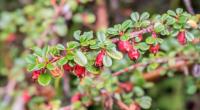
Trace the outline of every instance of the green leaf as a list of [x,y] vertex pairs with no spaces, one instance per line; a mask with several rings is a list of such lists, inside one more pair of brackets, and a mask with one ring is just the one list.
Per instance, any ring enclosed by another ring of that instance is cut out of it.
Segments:
[[80,40],[80,36],[81,32],[82,31],[78,30],[74,32],[73,37],[77,40],[79,41]]
[[158,22],[156,24],[155,22],[154,28],[156,32],[160,32],[164,30],[165,29],[164,25]]
[[88,62],[86,56],[80,51],[78,49],[75,53],[74,60],[76,63],[82,66],[85,66]]
[[147,20],[150,16],[151,15],[147,12],[143,12],[145,13],[142,13],[140,17],[140,21]]
[[140,27],[148,27],[146,26],[150,25],[150,21],[149,20],[146,20],[142,21],[140,25],[142,26]]
[[67,59],[69,60],[73,60],[74,59],[74,55],[72,53],[68,53],[66,56]]
[[25,59],[28,64],[34,64],[36,61],[37,57],[32,55],[28,55]]
[[84,32],[82,36],[83,36],[87,39],[85,40],[91,40],[93,37],[93,31],[87,31],[89,32]]
[[114,59],[121,60],[123,58],[123,54],[120,52],[115,49],[117,48],[113,48],[110,50],[106,51],[109,56]]
[[116,24],[115,26],[114,24],[114,30],[115,28],[118,32],[122,31],[122,25],[120,24]]
[[156,40],[156,39],[152,37],[149,37],[144,41],[148,44],[154,44]]
[[183,9],[182,8],[178,8],[177,7],[176,12],[178,15],[182,13],[183,13]]
[[42,57],[43,53],[41,49],[38,47],[34,47],[33,50],[34,50],[34,54],[38,56]]
[[166,21],[169,17],[169,15],[167,14],[163,14],[161,17],[161,18],[162,21]]
[[161,38],[156,38],[156,41],[160,43],[161,45],[163,43],[163,39]]
[[109,56],[105,55],[103,58],[103,63],[105,67],[110,67],[112,64],[112,60]]
[[151,107],[152,99],[151,98],[147,96],[144,96],[139,99],[137,101],[142,108],[145,109],[149,109]]
[[187,21],[187,16],[181,15],[178,20],[178,23],[185,24]]
[[105,33],[101,32],[97,32],[97,39],[101,42],[105,42],[106,41],[106,37]]
[[37,68],[37,65],[35,64],[30,64],[27,66],[27,70],[30,72]]
[[187,31],[186,32],[186,39],[189,41],[193,41],[194,40],[194,36],[191,32]]
[[176,15],[176,13],[174,11],[170,10],[169,11],[168,9],[167,14],[175,17]]
[[99,74],[100,73],[99,69],[95,67],[92,65],[86,65],[86,69],[91,73],[94,74]]
[[47,54],[49,50],[49,46],[45,46],[42,50],[42,56],[45,57],[46,57]]
[[127,30],[128,28],[132,26],[132,21],[131,20],[127,20],[122,23],[122,27],[123,31]]
[[65,50],[65,47],[61,44],[57,44],[56,47],[58,50]]
[[133,12],[130,17],[131,17],[131,18],[134,22],[138,22],[139,18],[139,13],[137,12]]
[[108,28],[107,31],[108,34],[114,35],[118,35],[118,33],[117,29],[113,28]]
[[75,41],[69,41],[71,42],[67,42],[66,46],[67,44],[67,49],[70,50],[75,48],[79,46],[79,43]]
[[172,17],[168,17],[166,24],[171,25],[175,23],[176,21],[176,19]]
[[125,34],[119,38],[124,41],[125,41],[129,39],[129,35]]
[[38,83],[43,86],[45,86],[49,85],[49,84],[51,80],[51,75],[47,73],[43,73],[45,74],[40,74],[40,76],[38,78]]
[[61,24],[57,24],[53,26],[56,28],[54,28],[56,32],[59,36],[65,36],[67,32],[67,28],[65,24],[63,23]]
[[142,50],[145,51],[149,49],[149,45],[148,45],[144,42],[140,43],[135,47],[137,47]]
[[180,30],[182,26],[183,25],[181,25],[177,23],[176,22],[173,26],[173,28],[178,29],[176,30]]
[[52,63],[48,63],[47,65],[47,69],[50,70],[54,70],[54,67]]
[[41,69],[45,67],[45,63],[41,63],[37,64],[37,69]]
[[62,66],[63,65],[67,63],[68,62],[68,58],[66,57],[64,57],[62,58],[57,61],[58,65]]

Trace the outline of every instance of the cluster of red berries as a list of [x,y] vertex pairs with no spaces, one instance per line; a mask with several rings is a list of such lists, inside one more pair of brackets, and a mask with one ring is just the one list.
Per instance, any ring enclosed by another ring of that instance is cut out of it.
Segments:
[[[133,46],[128,40],[124,41],[125,40],[119,40],[117,43],[118,50],[122,52],[123,53],[127,53],[129,58],[132,60],[137,60],[140,56],[140,52],[135,48]],[[63,65],[63,67],[65,71],[71,72],[75,72],[74,73],[77,77],[82,78],[85,76],[86,72],[86,71],[85,67],[81,66],[77,64],[74,66],[73,67],[68,64]],[[103,66],[103,59],[106,53],[105,49],[102,49],[98,54],[96,57],[95,62],[95,66],[100,68],[101,67]],[[177,38],[178,42],[182,45],[186,44],[187,40],[186,41],[185,31],[180,31],[178,34]],[[159,51],[160,47],[161,46],[157,43],[155,44],[151,44],[149,50],[151,53],[155,54]],[[43,74],[45,70],[46,69],[40,69],[42,70],[37,70],[33,71],[32,79],[36,80],[42,72]],[[55,69],[50,71],[52,75],[56,77],[61,75],[62,73],[61,69],[57,67]],[[139,41],[142,41],[143,39],[142,33],[138,35]],[[157,37],[156,33],[153,30],[152,35],[152,37],[156,39]],[[119,33],[120,36],[123,36],[124,33]],[[135,42],[134,40],[134,44],[138,44]]]
[[85,76],[86,72],[86,71],[85,67],[81,66],[77,64],[74,66],[73,67],[68,64],[64,64],[66,65],[63,65],[63,69],[66,71],[71,72],[73,71],[76,76],[80,78],[83,78]]
[[121,51],[123,53],[128,53],[129,58],[132,60],[136,60],[140,57],[140,53],[137,49],[133,48],[133,47],[129,41],[127,41],[119,40],[117,44],[119,51]]

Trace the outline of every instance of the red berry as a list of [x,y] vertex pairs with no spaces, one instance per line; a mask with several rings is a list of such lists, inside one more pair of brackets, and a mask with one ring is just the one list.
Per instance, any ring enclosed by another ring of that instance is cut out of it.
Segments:
[[71,103],[74,103],[81,100],[82,94],[78,93],[74,94],[71,98]]
[[159,44],[155,44],[157,45],[151,45],[150,48],[150,52],[154,54],[156,54],[159,50],[160,47]]
[[140,56],[140,52],[136,49],[132,49],[132,50],[128,52],[128,55],[131,60],[137,60]]
[[26,90],[25,90],[22,95],[23,100],[26,104],[31,98],[31,97],[28,91]]
[[141,34],[139,34],[138,37],[140,40],[141,42],[143,39],[143,35]]
[[153,38],[157,38],[157,36],[156,31],[155,33],[153,30],[152,35]]
[[82,78],[85,76],[85,67],[79,66],[81,65],[76,64],[74,67],[74,72],[77,77]]
[[177,38],[178,42],[182,45],[186,44],[187,40],[186,42],[185,31],[180,31],[178,34]]
[[36,80],[37,78],[38,80],[39,75],[43,72],[40,70],[37,70],[33,71],[32,75],[32,79]]
[[100,67],[104,66],[103,65],[103,58],[105,54],[105,50],[101,50],[98,54],[95,61],[95,66]]
[[119,51],[123,52],[124,53],[129,52],[132,48],[132,46],[129,41],[124,41],[120,40],[119,42],[118,40],[118,45],[117,43]]
[[133,84],[129,82],[124,82],[126,83],[121,83],[119,84],[120,88],[121,88],[125,91],[127,92],[131,92],[133,88]]
[[73,70],[73,66],[72,68],[69,64],[65,64],[64,66],[63,64],[63,68],[65,71],[69,71],[68,72]]

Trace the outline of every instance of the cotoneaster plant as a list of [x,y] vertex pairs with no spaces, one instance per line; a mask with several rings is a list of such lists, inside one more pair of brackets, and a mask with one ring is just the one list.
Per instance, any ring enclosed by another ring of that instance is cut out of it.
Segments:
[[[59,44],[51,46],[46,46],[42,49],[37,47],[32,48],[34,52],[33,54],[27,57],[28,67],[27,66],[28,71],[32,72],[32,79],[38,81],[39,84],[45,86],[51,83],[52,78],[62,78],[64,74],[73,74],[80,79],[80,85],[77,85],[79,91],[71,98],[71,104],[76,103],[72,108],[77,109],[77,101],[81,107],[87,107],[97,102],[103,101],[105,103],[115,103],[122,109],[129,110],[140,110],[141,108],[146,109],[150,108],[152,100],[149,96],[146,96],[144,90],[141,88],[148,88],[148,84],[144,85],[146,81],[144,81],[161,74],[154,74],[153,72],[158,69],[163,75],[169,69],[178,68],[178,65],[198,63],[199,61],[199,49],[194,42],[195,41],[199,42],[199,36],[193,33],[194,29],[199,34],[199,28],[198,26],[199,20],[198,16],[191,15],[179,8],[174,11],[170,10],[166,13],[161,15],[156,15],[150,18],[150,14],[146,12],[140,14],[136,12],[132,13],[129,19],[106,30],[94,33],[93,31],[83,32],[79,30],[74,32],[75,41],[70,41],[65,44],[67,45]],[[168,56],[166,49],[162,48],[162,44],[167,43],[171,39],[180,44],[176,44],[183,49],[181,50],[176,50]],[[120,75],[124,73],[134,72],[146,73],[148,74],[136,74],[135,79],[126,81],[120,81]],[[117,62],[124,61],[130,62],[130,66],[123,69],[116,69]],[[197,53],[184,52],[184,48],[189,48],[193,50]],[[108,104],[104,107],[112,108],[112,104]],[[184,60],[185,61],[180,63],[180,60]],[[167,62],[172,60],[172,62]]]

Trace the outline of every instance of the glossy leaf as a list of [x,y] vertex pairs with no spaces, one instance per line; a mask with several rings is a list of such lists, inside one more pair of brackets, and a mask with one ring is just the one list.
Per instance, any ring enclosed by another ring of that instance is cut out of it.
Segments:
[[38,83],[43,86],[45,86],[49,85],[49,84],[51,80],[51,75],[47,73],[43,73],[45,74],[40,74],[40,76],[38,78]]
[[78,49],[75,53],[74,60],[76,63],[82,66],[85,66],[88,62],[86,56],[79,50]]

